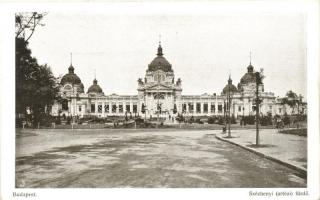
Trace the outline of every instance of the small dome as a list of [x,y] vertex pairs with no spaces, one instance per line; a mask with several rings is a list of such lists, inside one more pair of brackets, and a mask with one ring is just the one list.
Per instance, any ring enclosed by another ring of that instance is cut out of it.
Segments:
[[102,93],[103,95],[103,92],[101,88],[97,83],[97,80],[95,79],[94,78],[93,85],[90,86],[87,93],[100,93],[101,94]]
[[60,84],[64,85],[64,84],[68,83],[73,84],[81,84],[81,80],[74,72],[74,68],[71,64],[68,69],[69,71],[69,73],[64,75],[61,80]]
[[238,91],[237,87],[236,86],[232,84],[232,81],[229,77],[228,83],[223,89],[222,93],[225,94],[227,94],[229,90],[230,87],[230,93],[237,93]]
[[167,61],[165,57],[163,57],[162,49],[161,45],[159,45],[158,50],[157,57],[153,59],[153,60],[148,66],[148,71],[156,71],[160,69],[166,72],[171,71],[172,71],[172,65]]

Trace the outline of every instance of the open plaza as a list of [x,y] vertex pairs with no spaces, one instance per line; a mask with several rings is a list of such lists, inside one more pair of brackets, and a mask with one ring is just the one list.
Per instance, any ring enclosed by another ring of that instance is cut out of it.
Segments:
[[[34,129],[17,130],[16,143],[16,187],[21,188],[94,188],[117,187],[135,187],[152,188],[156,187],[177,188],[239,187],[244,188],[252,187],[256,188],[263,187],[306,187],[307,149],[307,137],[280,133],[273,129],[261,129],[261,148],[252,148],[261,154],[254,153],[243,148],[251,148],[255,141],[255,130],[241,130],[233,131],[234,138],[229,139],[240,144],[235,145],[217,138],[217,136],[225,140],[226,134],[221,133],[221,130],[185,130],[171,129],[45,129],[34,130]],[[264,154],[284,162],[280,163],[265,157]],[[298,170],[291,166],[297,166]]]

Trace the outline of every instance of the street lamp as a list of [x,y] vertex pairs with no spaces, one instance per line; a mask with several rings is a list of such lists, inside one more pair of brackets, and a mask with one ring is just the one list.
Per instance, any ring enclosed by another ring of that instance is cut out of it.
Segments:
[[261,72],[255,72],[256,84],[256,146],[260,145],[259,144],[259,114],[260,101],[262,101],[259,98],[259,85],[262,84],[262,80],[264,77],[262,73],[263,72],[261,69]]
[[159,89],[160,85],[160,74],[158,70],[157,77],[157,127],[159,122],[160,107],[160,101],[159,103],[160,99],[160,95],[159,93],[160,87]]
[[242,112],[242,125],[244,125],[244,109],[245,105],[244,100],[244,89],[245,88],[241,87],[241,99],[243,103]]
[[301,94],[298,96],[298,102],[297,100],[298,104],[298,112],[297,119],[298,117],[297,122],[297,129],[299,129],[300,125],[300,119],[301,121],[300,116],[300,107],[299,107],[302,102],[302,98],[303,98]]
[[[226,127],[226,97],[224,94],[223,103],[223,108],[224,122],[224,127]],[[224,131],[225,133],[225,128]]]
[[231,81],[230,77],[229,76],[228,87],[228,91],[227,95],[228,94],[227,96],[228,100],[227,104],[228,112],[228,137],[231,137],[231,101],[232,103],[231,96],[234,94],[230,94],[233,92],[230,91]]

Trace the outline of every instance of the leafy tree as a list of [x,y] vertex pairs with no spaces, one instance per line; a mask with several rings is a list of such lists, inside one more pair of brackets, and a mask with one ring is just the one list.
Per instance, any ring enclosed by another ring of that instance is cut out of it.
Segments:
[[[33,124],[35,125],[39,122],[43,122],[39,119],[47,119],[50,111],[58,92],[58,83],[51,70],[47,64],[43,65],[39,65],[36,58],[31,56],[31,51],[28,47],[28,41],[32,35],[36,26],[39,24],[43,16],[33,12],[30,19],[22,14],[16,15],[16,36],[15,40],[16,50],[16,114],[30,114]],[[25,37],[20,37],[20,33],[28,31],[25,29],[30,29],[31,33],[25,40]]]
[[176,120],[180,123],[184,121],[184,116],[182,114],[178,114],[178,117],[177,115]]
[[35,30],[37,26],[44,26],[43,22],[42,24],[41,22],[43,18],[47,13],[30,12],[27,12],[23,13],[17,13],[15,16],[15,21],[16,33],[15,37],[18,38],[24,38],[26,43],[28,41],[34,33]]
[[285,97],[282,99],[281,104],[283,105],[287,105],[292,109],[291,114],[294,113],[295,106],[296,107],[299,103],[301,97],[301,99],[303,98],[300,94],[299,96],[291,90],[287,92]]

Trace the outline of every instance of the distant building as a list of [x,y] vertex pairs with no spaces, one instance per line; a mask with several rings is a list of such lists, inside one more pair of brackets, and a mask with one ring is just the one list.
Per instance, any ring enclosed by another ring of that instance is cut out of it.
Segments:
[[[144,79],[138,78],[138,95],[120,95],[114,94],[106,95],[98,84],[98,80],[94,79],[86,94],[80,78],[74,72],[74,68],[71,64],[68,69],[69,73],[62,77],[60,85],[60,94],[61,100],[55,102],[52,108],[52,114],[56,116],[60,113],[61,115],[82,117],[92,115],[100,117],[129,115],[133,116],[164,117],[175,116],[179,114],[186,116],[199,116],[222,115],[226,112],[228,102],[227,101],[228,91],[230,91],[231,100],[230,113],[236,117],[243,116],[254,115],[256,108],[255,100],[256,84],[254,69],[250,62],[246,72],[242,77],[236,88],[233,84],[230,76],[226,85],[222,90],[221,94],[182,95],[182,80],[179,78],[175,80],[174,72],[172,66],[163,55],[163,50],[160,43],[159,45],[156,56],[148,66]],[[291,114],[292,111],[290,107],[281,104],[281,99],[275,97],[273,92],[264,92],[264,84],[259,84],[259,98],[261,99],[260,112],[263,116],[269,113],[281,115],[285,113]],[[306,103],[299,110],[306,114]]]

